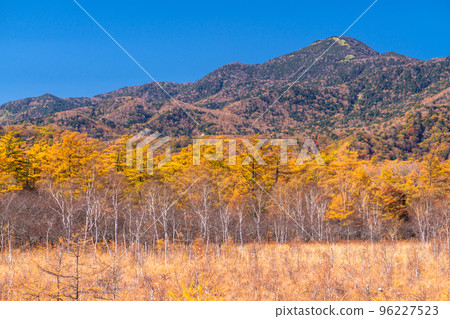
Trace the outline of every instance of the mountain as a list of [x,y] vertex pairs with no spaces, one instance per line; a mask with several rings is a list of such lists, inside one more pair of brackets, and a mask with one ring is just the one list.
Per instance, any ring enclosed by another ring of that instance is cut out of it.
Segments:
[[[399,123],[406,123],[408,114],[433,111],[447,112],[450,105],[450,56],[423,61],[392,52],[380,54],[362,42],[349,37],[330,37],[313,43],[306,47],[260,64],[231,63],[223,66],[193,83],[175,83],[161,82],[162,89],[155,83],[123,88],[89,98],[59,98],[50,94],[9,102],[0,106],[0,125],[22,124],[49,125],[85,132],[97,137],[110,138],[122,134],[135,132],[143,128],[161,131],[168,135],[217,134],[253,134],[257,133],[302,134],[326,134],[330,136],[346,136],[354,132],[374,132]],[[182,109],[188,111],[189,117]]]

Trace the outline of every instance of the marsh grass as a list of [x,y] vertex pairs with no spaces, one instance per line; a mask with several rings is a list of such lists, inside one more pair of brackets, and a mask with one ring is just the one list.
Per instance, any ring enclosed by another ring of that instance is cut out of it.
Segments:
[[95,254],[91,246],[83,250],[77,264],[73,254],[64,247],[49,249],[13,250],[11,263],[8,258],[3,258],[0,267],[0,300],[77,300],[108,300],[414,300],[450,300],[449,263],[448,251],[436,248],[440,243],[424,243],[413,241],[386,241],[374,243],[362,242],[342,242],[330,244],[301,243],[293,242],[281,245],[271,243],[240,245],[230,243],[220,246],[211,245],[207,248],[199,241],[190,246],[178,243],[169,245],[167,259],[163,249],[118,251],[119,259],[103,247],[98,247]]

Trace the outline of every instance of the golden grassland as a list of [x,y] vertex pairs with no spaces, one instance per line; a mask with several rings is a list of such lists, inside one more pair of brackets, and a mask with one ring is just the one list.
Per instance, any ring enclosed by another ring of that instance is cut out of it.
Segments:
[[220,246],[211,245],[207,248],[199,240],[188,246],[180,243],[171,244],[166,255],[163,247],[148,251],[145,246],[126,251],[112,247],[85,248],[78,251],[65,247],[18,250],[3,253],[0,268],[0,300],[7,300],[450,300],[449,253],[439,241],[424,243],[413,241],[386,241],[373,243],[352,241],[329,244],[305,243],[295,242],[279,245],[273,243],[238,245],[231,243]]

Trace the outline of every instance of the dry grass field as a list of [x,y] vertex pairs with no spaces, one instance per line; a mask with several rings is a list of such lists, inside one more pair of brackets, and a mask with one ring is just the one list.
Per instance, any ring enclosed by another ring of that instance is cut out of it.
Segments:
[[171,244],[166,256],[163,243],[153,251],[141,246],[127,251],[110,247],[75,247],[43,248],[24,251],[12,250],[10,255],[5,250],[0,265],[0,300],[7,300],[450,300],[449,261],[448,251],[438,241],[427,243],[411,241],[387,241],[374,243],[351,241],[332,244],[301,243],[277,244],[249,244],[242,247],[232,243],[220,246],[211,245],[207,248],[198,240],[191,245]]

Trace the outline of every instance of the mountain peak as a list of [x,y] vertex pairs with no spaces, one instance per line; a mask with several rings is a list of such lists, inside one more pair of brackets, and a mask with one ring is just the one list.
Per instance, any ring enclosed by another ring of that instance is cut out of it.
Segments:
[[327,38],[315,41],[304,49],[308,48],[312,49],[315,46],[322,47],[326,50],[331,46],[335,47],[332,49],[338,50],[338,49],[351,51],[350,53],[358,58],[359,57],[366,57],[375,56],[379,55],[379,53],[363,42],[351,37],[343,36],[342,37],[336,36],[332,36]]
[[37,98],[42,99],[60,99],[60,98],[54,95],[49,93],[44,93],[46,94],[42,94],[42,95],[37,97]]
[[332,36],[324,39],[314,41],[311,45],[315,45],[320,43],[329,42],[333,41],[342,46],[349,46],[349,45],[344,38],[336,36]]

